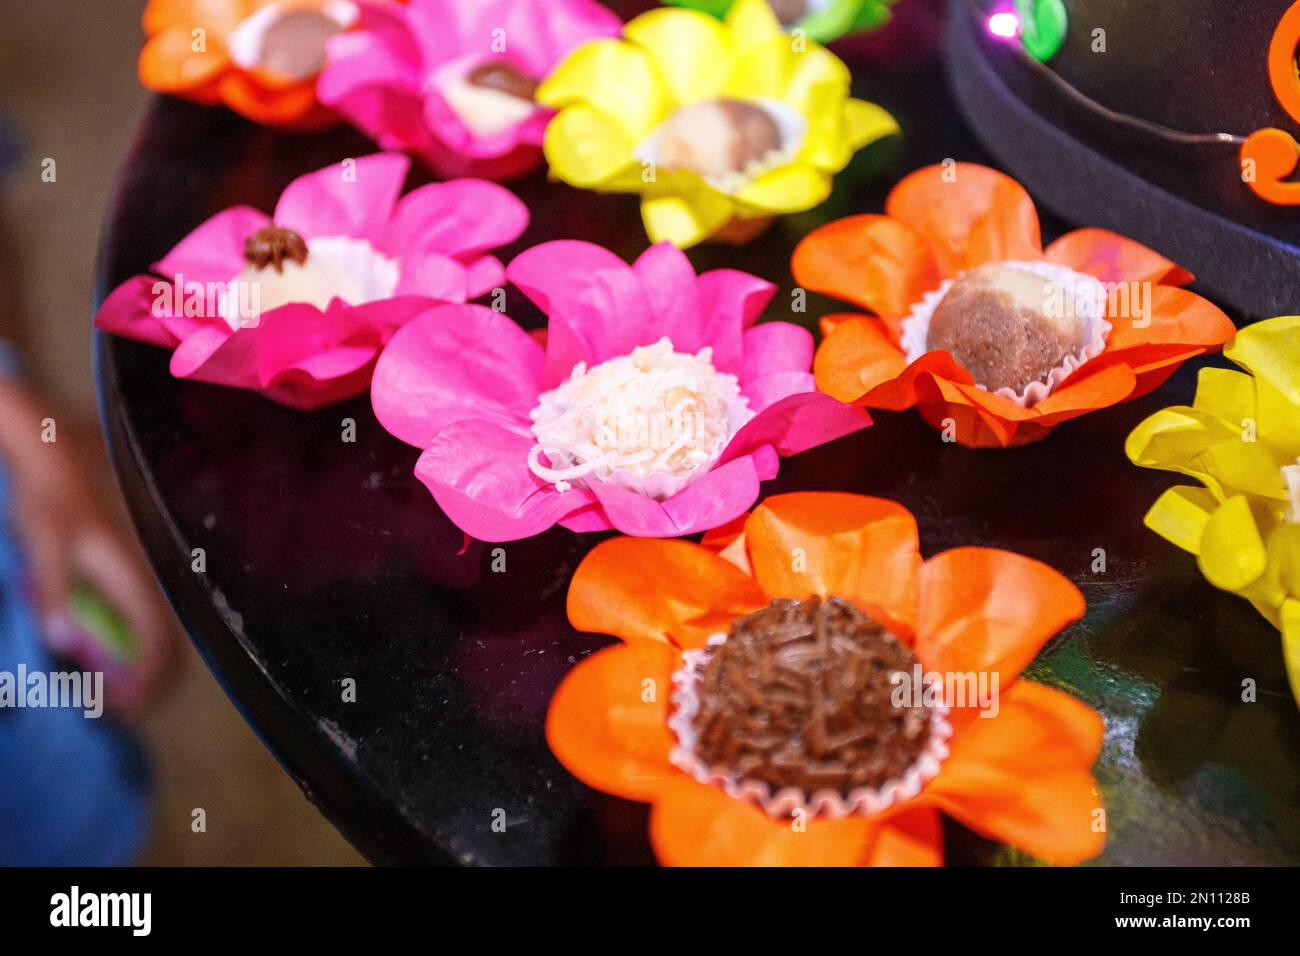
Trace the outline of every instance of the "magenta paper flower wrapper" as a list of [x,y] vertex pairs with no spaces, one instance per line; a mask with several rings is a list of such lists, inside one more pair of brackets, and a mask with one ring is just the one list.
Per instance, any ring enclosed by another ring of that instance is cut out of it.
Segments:
[[327,167],[294,180],[282,193],[272,217],[245,205],[224,210],[195,229],[150,270],[155,274],[134,276],[110,293],[95,316],[97,329],[173,350],[170,367],[174,376],[256,391],[281,404],[308,411],[366,391],[379,353],[399,327],[435,302],[465,302],[503,283],[505,270],[489,250],[515,241],[528,225],[528,210],[512,193],[492,183],[470,179],[426,185],[399,199],[410,161],[395,154],[377,154]]
[[776,289],[756,277],[726,268],[696,275],[686,255],[667,242],[651,247],[631,266],[598,245],[560,240],[532,248],[511,262],[506,276],[549,316],[544,334],[527,333],[506,315],[475,305],[443,305],[428,309],[395,334],[376,366],[371,398],[379,421],[395,436],[424,450],[415,470],[447,515],[471,537],[491,541],[517,540],[543,532],[556,523],[578,532],[613,530],[640,536],[679,536],[717,527],[743,514],[758,498],[760,482],[776,477],[780,457],[795,454],[868,426],[869,415],[816,391],[810,369],[814,347],[809,331],[779,320],[754,324]]
[[520,175],[540,164],[543,134],[553,112],[536,105],[535,87],[570,50],[589,40],[618,35],[621,20],[596,0],[414,0],[405,6],[362,1],[358,27],[329,40],[327,63],[318,81],[318,97],[385,148],[415,153],[442,177],[472,174],[498,180]]

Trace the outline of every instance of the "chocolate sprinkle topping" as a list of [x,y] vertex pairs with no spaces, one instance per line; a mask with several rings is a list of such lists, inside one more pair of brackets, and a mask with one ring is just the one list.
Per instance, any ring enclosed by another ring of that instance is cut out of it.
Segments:
[[503,93],[524,100],[533,101],[539,84],[536,79],[525,74],[508,62],[501,60],[495,60],[478,66],[467,76],[467,81],[470,85]]
[[272,264],[278,273],[283,271],[283,263],[287,259],[303,265],[308,257],[308,248],[302,237],[294,231],[272,225],[261,228],[249,236],[245,241],[243,253],[245,260],[258,269],[263,269]]
[[855,788],[878,788],[901,777],[924,752],[931,736],[931,712],[923,706],[894,707],[892,674],[901,670],[910,674],[917,660],[885,629],[844,599],[832,597],[824,601],[814,597],[805,601],[780,600],[733,623],[726,642],[712,646],[698,676],[699,707],[693,725],[698,735],[695,756],[709,768],[723,768],[743,779],[763,781],[775,791],[791,786],[811,793],[828,788],[846,798]]

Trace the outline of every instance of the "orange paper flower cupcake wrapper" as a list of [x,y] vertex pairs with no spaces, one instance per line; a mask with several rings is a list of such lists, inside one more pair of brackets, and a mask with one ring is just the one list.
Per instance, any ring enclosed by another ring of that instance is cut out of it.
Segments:
[[[612,634],[621,641],[576,664],[557,690],[547,716],[547,737],[554,754],[575,776],[596,789],[652,805],[649,836],[660,862],[671,865],[939,865],[943,859],[941,815],[949,814],[975,831],[1055,863],[1076,863],[1099,854],[1104,844],[1104,811],[1090,770],[1103,742],[1100,715],[1067,694],[1016,677],[1050,637],[1084,613],[1079,591],[1059,573],[1029,558],[991,549],[962,548],[921,560],[916,523],[906,508],[887,500],[846,494],[806,493],[771,497],[739,525],[698,545],[679,540],[617,538],[598,544],[577,569],[567,598],[570,621],[579,630]],[[680,687],[684,665],[736,619],[780,598],[801,598],[840,596],[888,627],[928,672],[995,674],[1000,688],[996,717],[982,716],[968,705],[950,709],[946,755],[918,792],[894,800],[880,812],[818,813],[797,826],[716,782],[702,781],[675,764],[674,677]]]
[[[956,441],[973,447],[1005,447],[1040,440],[1063,421],[1146,394],[1163,383],[1184,360],[1220,347],[1234,335],[1234,325],[1220,309],[1181,286],[1193,278],[1187,271],[1138,243],[1102,229],[1077,229],[1043,248],[1036,210],[1027,192],[1009,176],[979,165],[959,164],[923,168],[904,178],[888,196],[885,215],[860,215],[834,222],[811,233],[795,250],[791,268],[800,285],[851,302],[871,314],[832,314],[821,321],[825,339],[817,353],[814,369],[820,389],[843,401],[892,411],[915,407],[934,427],[951,428]],[[1110,326],[1103,350],[1074,369],[1043,399],[1027,407],[982,387],[948,352],[928,352],[910,363],[900,343],[904,321],[915,306],[945,282],[981,265],[1039,261],[1064,267],[1102,282],[1108,294],[1105,320]]]
[[[319,66],[323,64],[328,20],[339,30],[347,29],[357,19],[357,5],[349,0],[150,0],[142,19],[147,38],[138,62],[139,81],[151,90],[211,105],[223,104],[254,122],[303,130],[322,128],[336,121],[333,113],[317,101],[316,82]],[[306,64],[301,72],[281,73],[265,64],[259,65],[258,41],[270,35],[267,29],[288,15],[314,15],[314,25],[303,27],[303,43],[285,51]],[[319,41],[320,64],[311,64],[313,43]]]

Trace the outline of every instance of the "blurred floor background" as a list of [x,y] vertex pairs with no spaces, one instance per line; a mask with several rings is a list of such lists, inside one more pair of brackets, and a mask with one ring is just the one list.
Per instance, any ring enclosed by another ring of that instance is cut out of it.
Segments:
[[[27,357],[34,378],[58,404],[62,414],[96,435],[98,427],[92,377],[90,327],[93,265],[101,224],[119,165],[147,95],[136,83],[135,63],[142,39],[139,23],[145,0],[50,0],[40,3],[6,3],[0,39],[0,114],[21,153],[0,182],[0,307],[16,307],[32,348]],[[154,839],[144,862],[157,865],[344,865],[364,862],[308,802],[243,721],[186,640],[182,642],[181,660],[172,684],[139,724],[153,760],[158,789]],[[191,812],[201,806],[207,813],[207,833],[190,832]],[[42,183],[42,161],[56,160],[57,181]]]

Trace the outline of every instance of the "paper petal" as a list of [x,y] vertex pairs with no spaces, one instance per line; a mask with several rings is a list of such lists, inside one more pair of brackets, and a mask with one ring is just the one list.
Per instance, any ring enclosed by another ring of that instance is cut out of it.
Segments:
[[599,501],[611,526],[625,534],[652,537],[670,537],[698,533],[731,520],[744,512],[758,498],[760,478],[753,456],[743,456],[720,465],[662,503],[636,492],[603,482],[592,482],[591,491]]
[[873,841],[876,822],[859,816],[837,820],[813,820],[802,830],[796,830],[789,821],[774,820],[752,804],[732,798],[719,789],[681,774],[655,798],[649,821],[650,838],[660,863],[671,866],[858,866],[866,859]]
[[456,525],[473,538],[493,542],[517,540],[539,534],[570,513],[590,503],[590,494],[576,488],[562,494],[532,474],[526,463],[533,439],[486,420],[467,420],[448,426],[435,438],[416,464],[416,476],[428,487],[440,507]]
[[[376,416],[389,432],[409,444],[426,449],[449,425],[468,419],[491,421],[524,435],[528,434],[528,414],[537,402],[544,355],[537,343],[506,316],[476,304],[433,307],[394,335],[378,361],[371,390]],[[532,442],[524,450],[525,458]]]
[[928,244],[908,226],[880,215],[862,215],[845,218],[822,226],[805,237],[796,248],[792,260],[792,268],[796,281],[802,286],[837,297],[868,309],[886,320],[897,336],[901,321],[926,292],[938,287],[942,279],[937,262]]
[[[554,693],[546,719],[546,737],[553,754],[571,773],[590,786],[632,800],[648,800],[681,774],[667,759],[674,742],[666,723],[672,674],[679,657],[667,644],[641,644],[634,646],[621,645],[600,650],[573,666]],[[646,701],[642,689],[647,678],[664,690]]]
[[1192,281],[1193,275],[1145,246],[1110,231],[1094,228],[1083,228],[1067,233],[1056,240],[1044,251],[1046,261],[1062,264],[1076,271],[1092,275],[1105,283],[1136,282],[1176,285],[1183,285]]
[[591,243],[561,240],[535,246],[518,255],[507,268],[507,277],[549,316],[546,372],[543,384],[549,389],[563,380],[579,360],[594,364],[629,353],[635,346],[653,343],[651,315],[641,282],[629,266],[613,253]]
[[527,207],[507,189],[484,180],[460,179],[421,187],[404,196],[399,202],[379,244],[380,249],[392,255],[403,255],[413,252],[435,252],[467,262],[487,251],[514,242],[527,227],[529,219]]
[[134,276],[113,290],[104,300],[96,314],[95,327],[106,332],[160,347],[173,348],[180,342],[153,314],[153,305],[156,297],[154,285],[169,285],[149,276]]
[[888,216],[909,226],[929,243],[945,276],[989,262],[1039,259],[1042,255],[1038,218],[1031,198],[1019,183],[1002,173],[976,164],[958,163],[953,166],[929,166],[908,175],[895,186],[885,202]]
[[278,225],[293,229],[306,238],[321,236],[348,236],[379,244],[409,169],[409,160],[400,155],[384,153],[346,160],[300,177],[286,187],[277,204],[273,221]]
[[245,266],[243,251],[245,242],[250,235],[271,222],[264,213],[247,206],[236,206],[221,212],[206,221],[190,233],[158,262],[151,267],[153,271],[173,282],[183,276],[184,282],[215,283],[227,283],[234,279]]
[[724,463],[737,457],[750,454],[765,445],[773,447],[783,458],[794,455],[868,427],[872,419],[863,409],[844,404],[820,392],[811,391],[788,396],[766,408],[742,427],[732,439],[720,459]]
[[768,375],[793,372],[807,373],[812,366],[813,352],[813,339],[811,333],[799,326],[786,322],[770,321],[746,330],[743,337],[744,349],[744,369],[742,379],[747,391],[751,384]]
[[1102,802],[1090,770],[1102,744],[1104,728],[1100,716],[1085,705],[1064,693],[1027,681],[1020,681],[1002,691],[998,716],[970,720],[950,741],[950,756],[918,800],[934,803],[978,833],[1016,846],[1050,863],[1074,864],[1098,855],[1105,844],[1105,828],[1096,825]]
[[1189,553],[1199,554],[1202,536],[1211,515],[1217,508],[1219,503],[1212,493],[1205,489],[1185,486],[1166,489],[1144,517],[1144,523],[1155,532]]
[[868,609],[880,622],[899,627],[909,639],[916,629],[917,576],[921,566],[917,527],[914,517],[902,505],[884,499],[840,493],[795,493],[770,497],[754,510],[745,525],[746,545],[756,581],[769,597],[803,599],[812,594],[844,597]]
[[603,541],[591,550],[575,570],[568,592],[567,611],[571,625],[582,631],[609,634],[629,643],[645,642],[666,643],[681,649],[702,649],[710,637],[729,628],[732,621],[767,604],[766,598],[749,576],[724,559],[687,541],[619,536]]
[[1228,499],[1209,518],[1202,533],[1198,563],[1207,580],[1217,587],[1231,591],[1243,590],[1251,585],[1264,574],[1267,567],[1267,552],[1247,497],[1238,495]]
[[1086,607],[1080,591],[1060,573],[1042,563],[1020,555],[993,549],[971,547],[948,550],[926,561],[919,572],[920,610],[914,651],[926,670],[956,674],[998,674],[999,686],[1006,689],[1045,644],[1062,629],[1082,616]]

